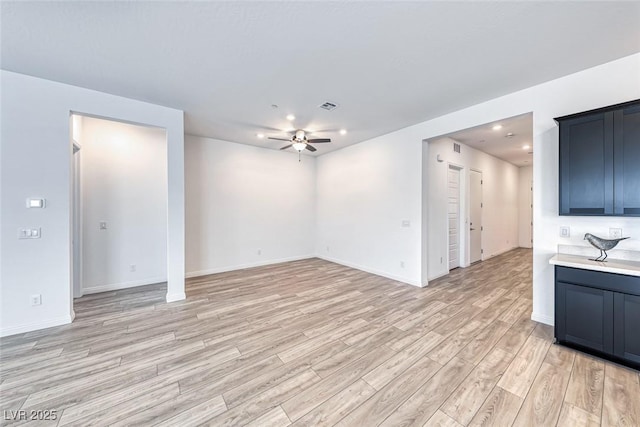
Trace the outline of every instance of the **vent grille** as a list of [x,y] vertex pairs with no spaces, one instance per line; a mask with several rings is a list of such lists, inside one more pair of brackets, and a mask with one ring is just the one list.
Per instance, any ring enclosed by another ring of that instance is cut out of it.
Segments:
[[328,101],[320,105],[319,107],[328,111],[331,111],[338,107],[338,104],[332,102],[328,102]]
[[453,143],[453,151],[457,153],[460,153],[461,151],[460,144],[456,143]]

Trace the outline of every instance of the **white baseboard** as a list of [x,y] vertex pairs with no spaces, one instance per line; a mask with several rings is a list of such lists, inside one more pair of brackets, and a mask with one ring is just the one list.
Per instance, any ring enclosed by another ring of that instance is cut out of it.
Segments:
[[166,298],[166,302],[168,303],[182,300],[186,299],[186,295],[183,291],[182,293],[175,293],[171,294],[167,293]]
[[548,325],[553,326],[554,326],[554,320],[553,316],[544,315],[535,313],[531,313],[531,320]]
[[166,282],[168,278],[164,277],[156,277],[154,278],[149,278],[140,280],[111,284],[96,286],[92,287],[84,288],[82,290],[83,295],[104,292],[129,288],[159,283]]
[[485,258],[484,256],[482,260],[484,261],[489,259],[503,254],[518,248],[518,246],[511,246],[513,247],[506,248],[498,251],[492,254]]
[[384,272],[367,267],[333,258],[319,255],[315,257],[317,257],[321,259],[359,270],[376,275],[380,276],[414,286],[419,287],[424,287],[420,281],[414,281],[410,279],[403,277],[397,276]]
[[4,337],[17,334],[24,333],[47,328],[71,323],[73,319],[70,314],[62,317],[53,318],[45,320],[41,320],[34,322],[13,326],[8,327],[4,327],[0,329],[0,336]]
[[297,261],[312,258],[316,255],[311,255],[306,255],[283,258],[257,262],[241,264],[210,269],[199,270],[186,273],[186,278],[190,278],[226,272],[249,268],[258,267],[275,264],[286,262]]

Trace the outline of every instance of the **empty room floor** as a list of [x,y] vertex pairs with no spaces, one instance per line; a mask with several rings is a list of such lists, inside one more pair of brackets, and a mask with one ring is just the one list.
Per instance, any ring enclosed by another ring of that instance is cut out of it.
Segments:
[[304,426],[491,425],[640,425],[640,374],[635,371],[552,344],[553,328],[531,321],[531,250],[518,249],[465,269],[459,269],[421,289],[325,261],[312,259],[201,277],[188,280],[186,301],[165,304],[165,286],[156,285],[92,295],[76,300],[74,324],[2,338],[2,368],[0,388],[4,425],[25,422],[6,420],[19,409],[28,417],[54,410],[56,420],[38,421],[36,425],[197,425]]

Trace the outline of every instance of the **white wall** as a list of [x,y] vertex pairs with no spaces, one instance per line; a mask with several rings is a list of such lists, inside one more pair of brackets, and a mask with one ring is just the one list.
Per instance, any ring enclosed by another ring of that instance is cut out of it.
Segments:
[[532,198],[531,189],[533,178],[533,166],[519,167],[519,190],[518,209],[519,247],[528,248],[532,248],[532,238],[533,240],[531,222],[533,221],[531,203],[532,205]]
[[[72,320],[71,285],[71,163],[72,159],[70,113],[76,112],[161,127],[167,130],[168,202],[168,300],[184,299],[184,146],[183,115],[181,111],[1,70],[0,74],[1,98],[1,163],[0,172],[1,184],[0,293],[0,335],[7,335],[67,323]],[[17,230],[21,227],[42,227],[42,238],[35,240],[17,240]],[[25,209],[25,200],[29,197],[45,197],[48,206],[44,209]],[[30,295],[42,294],[42,305],[30,306]]]
[[194,276],[284,261],[312,257],[314,252],[315,202],[315,186],[316,158],[303,155],[300,163],[296,152],[284,152],[195,136],[185,136],[186,179],[187,251],[187,276]]
[[[469,223],[469,210],[468,206],[469,170],[482,171],[482,228],[482,238],[483,260],[505,252],[518,246],[518,188],[519,174],[518,167],[495,157],[445,137],[430,141],[428,147],[428,192],[426,196],[428,200],[428,224],[427,233],[429,237],[428,280],[448,274],[448,213],[447,172],[450,164],[461,167],[462,190],[464,201],[461,207],[461,213],[465,218],[465,226],[461,231],[461,241],[467,243]],[[469,246],[463,243],[461,250],[465,265],[469,265]],[[460,153],[453,152],[453,142],[459,143],[461,148]],[[437,161],[438,154],[442,162]]]
[[[420,285],[420,253],[421,219],[420,215],[421,163],[421,139],[403,138],[401,132],[387,135],[326,154],[318,158],[317,232],[316,254],[322,258],[416,285]],[[410,221],[410,227],[402,227],[402,220]]]
[[[455,112],[322,156],[318,160],[318,254],[325,256],[324,244],[330,245],[335,259],[411,283],[424,283],[429,275],[428,264],[431,254],[420,246],[428,241],[426,229],[420,220],[422,212],[421,187],[432,166],[428,161],[422,171],[422,141],[435,137],[508,117],[533,112],[534,178],[534,212],[533,319],[553,324],[553,270],[547,261],[556,252],[558,243],[584,244],[579,236],[586,231],[604,233],[611,226],[621,227],[624,234],[634,237],[620,244],[620,249],[640,250],[640,218],[607,218],[558,217],[558,129],[552,118],[640,98],[640,53],[630,56]],[[568,240],[558,238],[558,227],[565,224],[572,226],[572,238]],[[400,229],[399,218],[412,219],[411,229]],[[398,258],[408,260],[407,268],[403,270],[398,267]]]
[[[167,265],[167,194],[166,131],[161,128],[140,126],[88,117],[83,117],[82,122],[81,150],[82,174],[81,185],[83,192],[82,202],[83,248],[82,288],[84,293],[92,293],[166,281]],[[107,230],[100,230],[100,222],[107,222]],[[131,271],[130,265],[135,265],[135,271]]]

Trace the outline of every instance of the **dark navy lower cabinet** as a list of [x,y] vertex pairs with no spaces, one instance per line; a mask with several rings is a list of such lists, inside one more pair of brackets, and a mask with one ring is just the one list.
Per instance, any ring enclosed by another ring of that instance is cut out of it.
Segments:
[[600,356],[640,370],[640,277],[600,272],[574,268],[555,266],[555,336],[558,343]]

